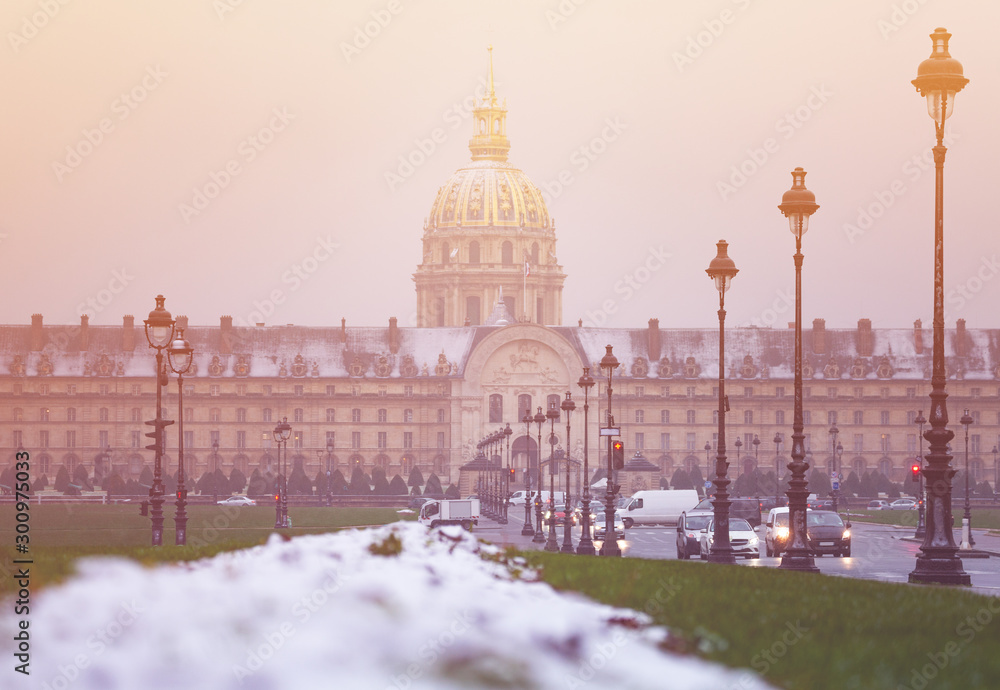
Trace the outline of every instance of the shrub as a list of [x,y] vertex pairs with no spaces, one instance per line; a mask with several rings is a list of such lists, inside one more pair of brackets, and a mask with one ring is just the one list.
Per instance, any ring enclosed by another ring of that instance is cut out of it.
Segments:
[[389,485],[389,495],[407,495],[407,486],[400,475],[396,474],[393,478]]

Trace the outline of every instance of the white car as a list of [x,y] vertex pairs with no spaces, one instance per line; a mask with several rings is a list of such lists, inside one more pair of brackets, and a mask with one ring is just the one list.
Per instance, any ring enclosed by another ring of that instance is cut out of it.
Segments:
[[[760,557],[759,539],[755,531],[745,519],[739,518],[730,518],[729,522],[730,542],[735,557],[741,556],[747,559]],[[700,555],[701,560],[707,560],[714,540],[714,530],[715,522],[713,518],[705,529],[700,532]]]
[[222,505],[253,506],[257,505],[256,501],[245,496],[239,495],[235,495],[222,500],[217,501],[217,504]]
[[[598,540],[604,540],[606,533],[606,513],[601,513],[592,515],[593,535],[593,539]],[[625,536],[625,526],[622,517],[616,513],[614,517],[614,523],[613,523],[615,535],[617,539],[623,539]]]

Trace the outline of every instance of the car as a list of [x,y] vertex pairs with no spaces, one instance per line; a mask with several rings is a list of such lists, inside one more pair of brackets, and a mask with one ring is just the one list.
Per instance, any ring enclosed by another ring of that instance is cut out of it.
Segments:
[[[759,539],[752,526],[744,518],[729,518],[729,536],[734,556],[741,556],[747,559],[756,559],[760,558]],[[707,560],[714,541],[715,521],[713,517],[706,528],[700,530],[700,551],[699,555],[702,560]]]
[[418,511],[427,501],[432,500],[430,497],[422,496],[414,496],[409,499],[408,507],[409,509]]
[[257,505],[256,500],[240,495],[234,495],[216,502],[220,505],[253,506]]
[[889,504],[889,509],[894,510],[917,510],[917,500],[910,498],[900,498]]
[[838,513],[830,511],[818,511],[807,511],[807,535],[811,551],[816,556],[830,554],[839,557],[849,557],[851,553],[851,537],[850,522],[845,523]]
[[889,510],[889,504],[887,500],[881,499],[870,500],[866,507],[867,510]]
[[[566,505],[555,505],[555,525],[564,525],[566,520]],[[546,507],[544,510],[543,517],[547,525],[551,515],[550,510]],[[570,514],[571,525],[575,526],[577,523],[577,516],[575,512],[571,511]]]
[[[606,533],[606,520],[604,515],[598,515],[593,523],[594,526],[593,539],[598,540],[604,540]],[[620,515],[616,514],[614,518],[614,531],[617,539],[621,539],[625,537],[625,525]]]
[[677,534],[676,541],[678,559],[685,560],[700,555],[700,531],[706,527],[712,518],[710,514],[695,514],[690,516],[683,512],[678,520],[676,530]]
[[773,556],[779,556],[787,544],[789,534],[788,519],[789,511],[788,507],[776,507],[769,511],[765,525],[765,552],[768,557]]

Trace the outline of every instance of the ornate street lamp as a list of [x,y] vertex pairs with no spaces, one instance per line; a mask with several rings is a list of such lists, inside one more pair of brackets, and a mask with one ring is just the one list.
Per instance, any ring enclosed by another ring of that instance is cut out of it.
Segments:
[[963,75],[962,64],[949,55],[948,42],[951,36],[944,28],[937,28],[930,36],[932,40],[932,54],[918,66],[918,77],[911,82],[927,101],[928,113],[934,121],[937,145],[932,149],[935,163],[934,295],[930,428],[925,437],[929,443],[929,451],[923,471],[927,489],[926,533],[914,569],[909,575],[909,582],[971,585],[971,577],[964,571],[952,533],[952,496],[950,459],[947,447],[954,433],[946,428],[948,423],[944,343],[944,280],[943,183],[946,148],[943,144],[944,125],[953,108],[955,96],[969,81]]
[[510,438],[513,432],[508,421],[501,433],[506,441],[507,458],[506,467],[506,471],[504,472],[502,504],[502,513],[501,524],[508,524],[508,512],[510,492],[509,482],[511,473]]
[[610,434],[614,424],[614,419],[612,413],[612,386],[613,372],[619,367],[619,362],[612,352],[612,345],[607,345],[605,354],[600,363],[600,368],[607,371],[608,380],[607,389],[608,400],[607,413],[608,440],[607,455],[607,481],[605,499],[605,535],[600,552],[601,556],[621,557],[621,551],[618,545],[614,522],[615,507],[614,502],[615,487],[613,481],[614,477],[613,458],[613,438]]
[[737,453],[737,483],[741,477],[743,473],[742,468],[740,457],[741,450],[743,443],[738,436],[734,443]]
[[837,512],[838,500],[841,491],[840,486],[842,479],[842,463],[843,447],[842,443],[838,442],[836,448],[836,457],[835,468],[837,484],[837,488],[834,494],[834,511]]
[[570,472],[571,466],[570,437],[571,425],[570,415],[576,408],[575,402],[571,398],[571,394],[568,390],[560,408],[566,413],[566,485],[564,501],[565,506],[564,535],[563,545],[561,549],[562,553],[575,553],[572,541],[571,499],[570,488],[571,479]]
[[327,467],[326,474],[327,478],[326,487],[326,504],[329,508],[332,504],[332,456],[334,449],[334,442],[332,438],[328,438],[326,443],[327,463]]
[[970,414],[968,408],[966,408],[962,417],[958,422],[964,426],[965,434],[965,486],[962,545],[963,550],[969,548],[975,545],[972,530],[969,477],[969,425],[973,423],[974,419]]
[[537,491],[535,503],[535,511],[536,523],[535,532],[532,543],[541,543],[545,542],[545,537],[542,526],[542,500],[543,482],[541,474],[541,445],[542,441],[541,432],[542,425],[546,419],[546,415],[542,412],[542,407],[538,405],[537,412],[532,419],[537,426],[537,438],[536,467]]
[[833,508],[834,512],[838,512],[839,481],[837,477],[837,452],[839,429],[834,423],[829,430],[831,438],[833,461],[833,480],[837,482],[837,487],[832,489],[832,494]]
[[163,361],[163,352],[172,340],[175,322],[164,306],[165,299],[162,294],[155,297],[156,307],[144,322],[146,338],[150,347],[156,350],[155,360],[156,372],[156,415],[155,420],[144,422],[154,428],[153,432],[148,434],[155,442],[146,448],[154,451],[154,471],[153,482],[149,492],[151,508],[152,538],[152,546],[162,546],[163,520],[163,507],[165,489],[162,478],[162,458],[164,447],[164,428],[174,422],[163,418],[162,407],[162,388],[167,382],[167,373]]
[[780,486],[779,471],[780,447],[783,441],[781,434],[777,432],[772,442],[776,445],[775,470],[776,485],[775,492],[775,505],[777,508],[780,501]]
[[[278,485],[279,499],[276,503],[276,517],[275,528],[287,528],[287,480],[286,476],[287,464],[287,441],[291,433],[291,427],[287,422],[287,417],[283,417],[282,421],[273,429],[273,437],[278,449]],[[285,465],[282,464],[282,446],[284,446]]]
[[[547,551],[558,551],[559,547],[556,535],[556,514],[554,498],[554,480],[557,468],[555,453],[556,437],[554,431],[554,424],[559,415],[559,407],[556,402],[551,401],[545,415],[551,424],[549,440],[550,446],[549,474],[550,478],[549,513],[549,526],[545,549]],[[563,507],[568,509],[568,505]]]
[[212,443],[214,465],[213,486],[213,494],[215,503],[217,504],[219,499],[218,498],[218,455],[219,443],[218,439],[214,439]]
[[924,478],[923,474],[924,462],[922,446],[923,440],[923,426],[928,422],[920,410],[914,421],[918,426],[919,431],[918,436],[918,464],[920,468],[918,488],[918,522],[914,536],[917,539],[923,539],[926,534],[925,511]]
[[189,371],[193,356],[193,348],[184,337],[183,329],[177,329],[177,334],[168,347],[168,363],[171,370],[178,375],[178,461],[177,494],[175,522],[176,527],[175,536],[175,544],[181,546],[186,545],[186,526],[188,518],[186,512],[186,499],[187,491],[185,486],[184,465],[183,398],[183,375]]
[[993,498],[996,503],[1000,498],[1000,493],[998,493],[1000,478],[1000,466],[998,466],[998,453],[1000,453],[997,446],[994,446],[992,450],[992,454],[994,458],[994,475]]
[[[704,477],[706,482],[710,481],[711,475],[711,443],[707,440],[704,448],[706,455],[706,469]],[[707,496],[707,489],[706,494]]]
[[530,428],[533,418],[530,409],[526,409],[521,421],[526,424],[526,468],[525,473],[526,481],[525,504],[525,518],[521,533],[522,536],[533,536],[534,532],[531,515],[531,488],[530,455],[530,445],[531,439]]
[[596,555],[591,533],[590,514],[590,483],[588,457],[589,453],[589,391],[596,383],[589,373],[590,367],[584,367],[582,375],[578,381],[578,386],[582,388],[585,394],[584,415],[583,479],[582,494],[582,528],[581,537],[576,553],[580,555]]
[[728,243],[721,239],[717,244],[717,255],[711,262],[706,272],[714,281],[719,295],[719,379],[718,418],[718,439],[716,460],[715,493],[713,502],[714,524],[714,537],[708,560],[715,563],[735,563],[735,558],[730,540],[729,521],[730,512],[728,467],[725,438],[725,411],[726,407],[725,384],[725,333],[724,328],[725,318],[724,297],[738,271],[733,260],[727,254]]
[[752,442],[751,442],[754,447],[754,457],[755,461],[754,466],[754,479],[755,497],[760,508],[760,483],[759,460],[759,447],[761,442],[757,434],[755,434]]
[[803,421],[801,308],[801,269],[803,261],[801,250],[801,238],[807,231],[810,216],[819,208],[815,201],[815,195],[805,187],[804,180],[806,173],[800,166],[792,172],[793,187],[785,193],[779,208],[789,221],[789,227],[796,240],[796,252],[794,256],[796,295],[795,309],[794,360],[794,413],[790,470],[792,474],[787,493],[789,500],[789,538],[787,550],[783,553],[780,568],[800,571],[819,572],[814,562],[808,543],[806,519],[808,488],[806,473],[808,466],[805,460]]

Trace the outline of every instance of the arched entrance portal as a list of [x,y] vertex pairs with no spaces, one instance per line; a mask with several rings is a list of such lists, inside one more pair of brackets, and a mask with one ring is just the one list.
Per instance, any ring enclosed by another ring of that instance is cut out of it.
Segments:
[[531,470],[533,483],[537,469],[537,442],[529,436],[523,435],[516,437],[511,445],[511,465],[516,469],[515,476],[515,483],[520,485],[525,483],[525,471]]

